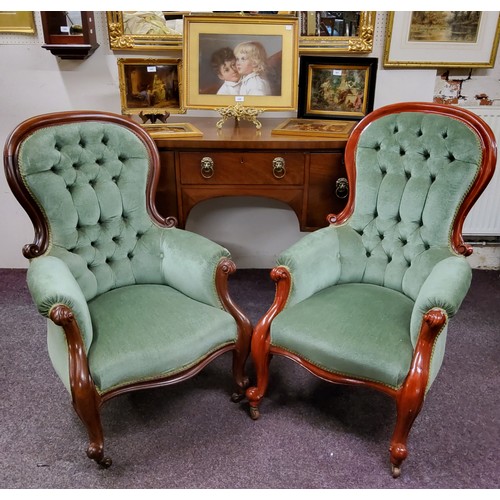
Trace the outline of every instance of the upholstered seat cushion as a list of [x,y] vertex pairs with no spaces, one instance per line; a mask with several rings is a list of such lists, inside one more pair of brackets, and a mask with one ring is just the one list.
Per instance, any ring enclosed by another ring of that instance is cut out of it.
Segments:
[[281,312],[274,320],[271,327],[271,343],[299,355],[313,364],[331,372],[374,381],[393,387],[399,387],[408,373],[411,361],[413,350],[409,332],[410,320],[414,302],[400,292],[377,285],[356,283],[332,286],[327,288],[294,306]]
[[112,388],[132,382],[156,378],[173,374],[184,370],[218,348],[235,341],[237,333],[237,328],[233,317],[226,312],[196,301],[170,287],[162,285],[135,285],[114,289],[99,296],[89,302],[94,335],[88,356],[90,371],[98,390],[102,393]]

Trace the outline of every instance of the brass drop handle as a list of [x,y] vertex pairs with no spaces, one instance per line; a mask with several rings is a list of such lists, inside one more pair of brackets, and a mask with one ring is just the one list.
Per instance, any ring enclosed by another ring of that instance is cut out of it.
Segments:
[[349,193],[349,184],[347,179],[343,177],[338,179],[337,178],[335,185],[335,193],[338,198],[343,199],[347,197]]
[[207,179],[211,178],[214,174],[214,162],[212,158],[207,156],[208,157],[203,157],[200,162],[201,170],[201,175],[206,179]]
[[272,172],[274,177],[278,179],[279,179],[283,178],[286,174],[285,162],[284,158],[280,157],[275,157],[272,162],[273,166],[273,170]]

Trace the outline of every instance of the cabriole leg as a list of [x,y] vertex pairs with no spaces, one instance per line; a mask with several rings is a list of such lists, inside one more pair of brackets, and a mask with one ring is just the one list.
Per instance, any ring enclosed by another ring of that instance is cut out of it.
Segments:
[[410,370],[396,398],[397,410],[397,421],[391,441],[390,450],[393,477],[398,478],[401,472],[401,464],[408,456],[407,441],[410,430],[424,403],[425,393],[429,377],[429,370],[432,351],[434,345],[447,320],[445,313],[439,309],[432,309],[424,315],[420,332],[414,352]]

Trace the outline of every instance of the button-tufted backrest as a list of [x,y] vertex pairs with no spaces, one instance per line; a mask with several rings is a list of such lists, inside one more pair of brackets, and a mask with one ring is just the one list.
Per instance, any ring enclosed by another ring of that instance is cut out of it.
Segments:
[[[79,283],[87,300],[114,287],[132,284],[140,280],[141,264],[135,260],[136,255],[149,246],[158,245],[158,232],[147,211],[146,190],[150,165],[150,155],[142,139],[126,127],[117,124],[97,120],[59,124],[36,129],[22,143],[19,150],[19,170],[25,185],[42,211],[47,222],[50,239],[46,254],[57,256],[66,262]],[[160,267],[160,256],[156,265],[149,256],[149,265]]]
[[482,152],[481,145],[475,132],[462,122],[448,116],[419,112],[402,112],[382,116],[371,123],[361,132],[355,153],[356,177],[354,211],[348,225],[358,234],[364,248],[366,256],[362,281],[387,286],[403,292],[414,298],[423,281],[437,261],[450,254],[451,248],[450,241],[453,223],[461,204],[476,178],[481,164]]

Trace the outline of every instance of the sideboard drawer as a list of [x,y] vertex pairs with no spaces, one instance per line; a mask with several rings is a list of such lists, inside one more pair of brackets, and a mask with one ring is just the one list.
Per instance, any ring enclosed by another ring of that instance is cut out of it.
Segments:
[[304,183],[305,157],[302,153],[261,152],[229,151],[221,152],[209,151],[203,152],[179,152],[179,175],[182,184],[206,184],[225,185],[229,184],[248,185],[299,185]]

